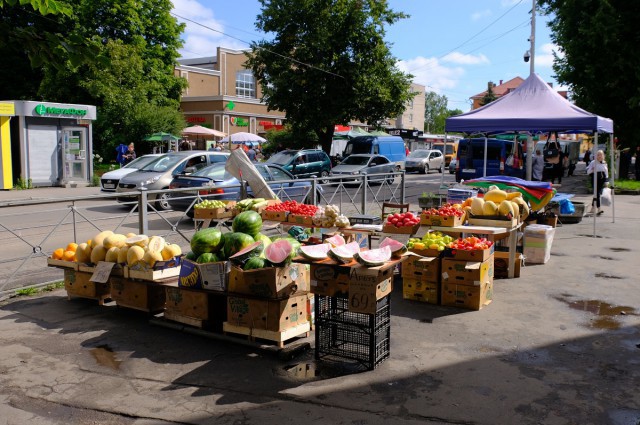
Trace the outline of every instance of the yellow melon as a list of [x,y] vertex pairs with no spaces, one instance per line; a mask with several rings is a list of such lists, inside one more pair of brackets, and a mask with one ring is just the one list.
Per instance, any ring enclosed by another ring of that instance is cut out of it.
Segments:
[[145,250],[140,246],[134,245],[129,248],[127,252],[127,266],[132,267],[140,262],[143,258],[145,254]]
[[110,230],[106,230],[99,233],[93,238],[91,245],[93,247],[95,247],[99,245],[103,245],[103,242],[106,237],[114,233]]
[[489,216],[493,216],[498,215],[498,206],[492,201],[485,201],[483,207],[483,214],[481,215]]
[[164,248],[166,244],[165,240],[163,237],[159,236],[152,236],[149,240],[147,247],[149,251],[154,251],[160,253],[161,253]]
[[486,204],[487,201],[491,201],[498,205],[504,200],[507,198],[507,194],[505,191],[498,189],[493,189],[495,190],[491,190],[484,194],[484,198]]
[[139,235],[135,235],[130,237],[126,239],[125,243],[129,246],[138,246],[143,247],[147,245],[149,238],[145,235],[141,234]]
[[103,246],[103,245],[99,244],[93,247],[91,251],[90,257],[91,263],[96,264],[100,261],[104,261],[106,256],[107,249]]
[[471,201],[471,213],[474,215],[483,215],[485,201],[481,198],[473,197]]
[[167,260],[174,257],[181,255],[182,253],[180,246],[176,244],[166,244],[164,248],[161,253],[164,260]]
[[519,207],[520,213],[520,219],[524,221],[527,217],[529,215],[530,211],[529,207],[526,201],[522,198],[517,198],[517,197],[513,199],[513,202],[516,202],[520,208]]
[[108,249],[115,247],[119,248],[125,245],[126,238],[124,235],[115,233],[105,237],[103,241],[103,245]]
[[122,264],[127,263],[127,257],[128,251],[130,247],[125,245],[125,246],[119,248],[118,251],[117,263]]
[[79,263],[90,263],[91,261],[91,254],[92,250],[88,243],[83,243],[79,244],[76,250],[75,260]]
[[498,211],[500,215],[508,217],[513,217],[516,215],[515,214],[511,201],[505,199],[499,204]]
[[114,246],[108,249],[105,256],[105,260],[106,262],[110,262],[117,263],[118,257],[119,248]]
[[163,257],[161,253],[157,251],[147,250],[144,255],[142,261],[142,262],[146,263],[151,269],[154,266],[157,261],[163,261]]
[[509,192],[508,191],[506,200],[512,200],[517,197],[522,197],[522,193],[517,191],[513,192]]

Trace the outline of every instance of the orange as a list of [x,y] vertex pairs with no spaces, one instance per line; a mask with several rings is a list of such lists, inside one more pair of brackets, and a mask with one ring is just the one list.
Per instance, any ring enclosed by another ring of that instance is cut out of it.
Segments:
[[64,251],[63,257],[62,259],[66,261],[75,261],[75,253],[74,251],[66,250],[68,251]]
[[60,260],[63,258],[64,252],[65,251],[64,248],[59,248],[53,251],[51,258],[53,259]]
[[66,251],[71,251],[75,253],[76,250],[78,245],[75,243],[72,242],[68,244],[66,248]]

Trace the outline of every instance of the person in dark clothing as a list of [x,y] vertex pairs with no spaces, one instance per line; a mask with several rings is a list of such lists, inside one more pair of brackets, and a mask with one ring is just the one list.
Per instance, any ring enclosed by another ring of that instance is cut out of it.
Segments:
[[639,145],[636,149],[635,162],[635,179],[636,181],[640,181],[640,147]]
[[588,149],[587,149],[584,154],[583,160],[587,166],[590,162],[591,158],[591,151]]
[[590,211],[591,214],[596,214],[596,207],[597,209],[597,215],[600,215],[604,212],[601,208],[601,199],[602,192],[605,186],[608,186],[609,177],[608,172],[608,168],[605,159],[604,152],[598,149],[595,159],[591,162],[587,168],[587,174],[596,173],[596,198],[593,199],[592,203],[592,207]]
[[618,178],[627,180],[629,176],[630,167],[631,163],[631,157],[632,157],[631,153],[630,148],[625,148],[621,150],[620,159],[620,163],[619,168],[620,174]]
[[135,153],[134,143],[130,143],[128,146],[127,151],[122,156],[124,160],[124,161],[123,165],[125,165],[136,159],[136,151]]

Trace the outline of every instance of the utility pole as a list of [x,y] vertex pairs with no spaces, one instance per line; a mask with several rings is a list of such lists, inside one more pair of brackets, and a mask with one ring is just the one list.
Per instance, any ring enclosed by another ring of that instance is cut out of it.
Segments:
[[532,7],[531,14],[532,12],[531,23],[531,33],[529,41],[530,41],[530,74],[533,74],[535,71],[535,29],[536,7],[536,0],[532,0]]

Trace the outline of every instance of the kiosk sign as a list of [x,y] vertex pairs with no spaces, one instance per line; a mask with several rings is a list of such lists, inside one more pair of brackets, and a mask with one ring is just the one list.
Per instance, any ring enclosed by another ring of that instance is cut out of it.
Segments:
[[45,115],[69,115],[82,117],[87,114],[87,110],[70,107],[59,107],[47,106],[43,104],[38,104],[34,109],[35,114],[40,116]]

